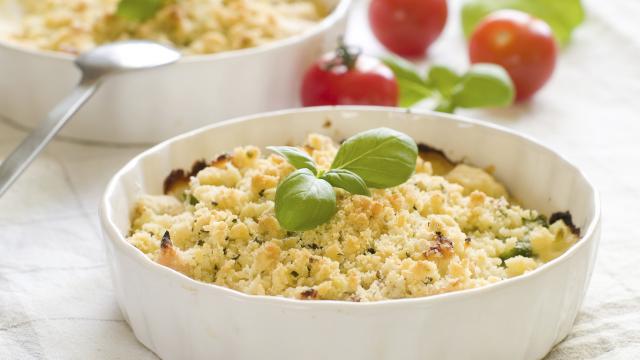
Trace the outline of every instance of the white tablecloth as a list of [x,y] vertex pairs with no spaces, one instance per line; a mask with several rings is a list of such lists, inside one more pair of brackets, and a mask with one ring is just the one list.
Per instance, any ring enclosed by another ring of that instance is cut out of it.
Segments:
[[[640,359],[640,163],[640,0],[587,0],[588,20],[576,33],[573,43],[564,50],[552,81],[531,103],[502,110],[465,112],[466,114],[513,128],[533,136],[557,149],[585,170],[600,190],[603,203],[603,235],[596,267],[588,294],[572,333],[550,353],[547,359]],[[118,310],[107,270],[97,217],[97,203],[107,181],[116,170],[142,149],[92,145],[55,141],[0,202],[0,359],[151,359],[156,357],[139,344]],[[446,33],[432,49],[429,61],[451,64],[461,68],[466,66],[465,44],[460,34],[456,15],[451,16]],[[348,36],[353,42],[363,44],[368,53],[379,54],[382,50],[372,37],[364,20],[363,3],[359,3],[354,12]],[[5,156],[26,134],[3,120],[0,124],[0,157]]]

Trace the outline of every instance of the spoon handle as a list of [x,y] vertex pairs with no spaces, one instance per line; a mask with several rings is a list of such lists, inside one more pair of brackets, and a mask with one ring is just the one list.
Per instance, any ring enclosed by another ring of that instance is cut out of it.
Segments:
[[44,121],[27,136],[23,141],[0,165],[0,198],[8,189],[65,124],[94,93],[99,84],[98,79],[92,78],[83,78],[70,94],[63,100],[49,113]]

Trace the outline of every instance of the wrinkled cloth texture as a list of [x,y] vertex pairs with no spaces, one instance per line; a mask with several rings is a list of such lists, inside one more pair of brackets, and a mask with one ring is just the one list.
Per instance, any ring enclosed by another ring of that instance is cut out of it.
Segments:
[[[640,164],[640,23],[640,0],[586,0],[587,20],[576,32],[570,45],[563,49],[553,79],[531,102],[499,110],[464,111],[459,113],[508,127],[532,136],[559,151],[585,171],[599,189],[602,199],[603,227],[601,244],[589,291],[570,335],[549,353],[548,360],[617,359],[640,359]],[[100,233],[97,211],[100,196],[110,176],[143,148],[90,144],[55,140],[0,202],[0,359],[156,359],[155,355],[138,342],[120,313],[115,300]],[[467,66],[466,44],[461,34],[457,14],[458,2],[451,2],[451,14],[446,32],[431,50],[425,63],[447,63],[461,70]],[[363,45],[365,52],[377,55],[384,53],[371,34],[366,21],[366,1],[355,4],[347,37],[350,42]],[[15,119],[3,119],[0,123],[0,158],[6,156],[25,135]]]

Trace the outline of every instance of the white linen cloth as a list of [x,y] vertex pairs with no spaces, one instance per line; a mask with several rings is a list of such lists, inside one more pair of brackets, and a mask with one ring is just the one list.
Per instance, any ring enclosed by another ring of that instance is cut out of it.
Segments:
[[[549,354],[548,359],[640,359],[640,163],[640,0],[587,0],[588,20],[576,33],[572,43],[563,50],[553,79],[530,103],[501,110],[462,112],[468,115],[507,126],[537,138],[561,152],[583,169],[601,191],[603,205],[603,228],[601,245],[589,292],[571,334]],[[98,200],[108,180],[115,171],[143,149],[73,143],[57,140],[48,148],[0,202],[0,359],[155,359],[155,355],[139,344],[117,308],[107,267],[97,217]],[[453,65],[461,69],[467,65],[465,43],[460,34],[455,2],[445,34],[432,49],[428,61]],[[366,52],[379,55],[382,50],[370,33],[365,18],[365,3],[359,2],[353,14],[347,40],[364,46]],[[0,157],[4,157],[26,134],[4,119],[0,124]]]

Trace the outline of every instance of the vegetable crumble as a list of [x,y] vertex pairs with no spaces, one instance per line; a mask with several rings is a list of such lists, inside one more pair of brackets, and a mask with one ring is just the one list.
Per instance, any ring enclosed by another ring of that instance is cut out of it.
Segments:
[[[128,241],[154,261],[202,282],[213,283],[249,294],[281,296],[300,299],[317,299],[355,301],[372,301],[426,296],[482,286],[531,271],[562,254],[579,239],[579,231],[572,223],[570,213],[555,213],[550,221],[534,210],[525,209],[513,202],[504,186],[487,171],[470,165],[451,163],[442,153],[421,145],[414,173],[406,183],[386,189],[371,189],[371,196],[354,195],[336,187],[337,212],[329,221],[311,230],[295,232],[283,230],[275,216],[274,201],[277,185],[296,169],[278,154],[262,155],[260,149],[254,146],[239,147],[209,163],[198,161],[190,172],[175,170],[165,181],[165,195],[142,195],[136,204]],[[312,133],[300,149],[309,154],[321,171],[329,168],[339,148],[330,138]]]
[[19,0],[24,12],[21,25],[9,38],[14,41],[34,48],[77,54],[104,43],[130,39],[145,39],[161,42],[178,48],[187,54],[207,54],[253,47],[304,32],[324,18],[326,11],[320,3],[312,0],[167,0],[150,18],[143,21],[135,21],[115,15],[119,0]]

